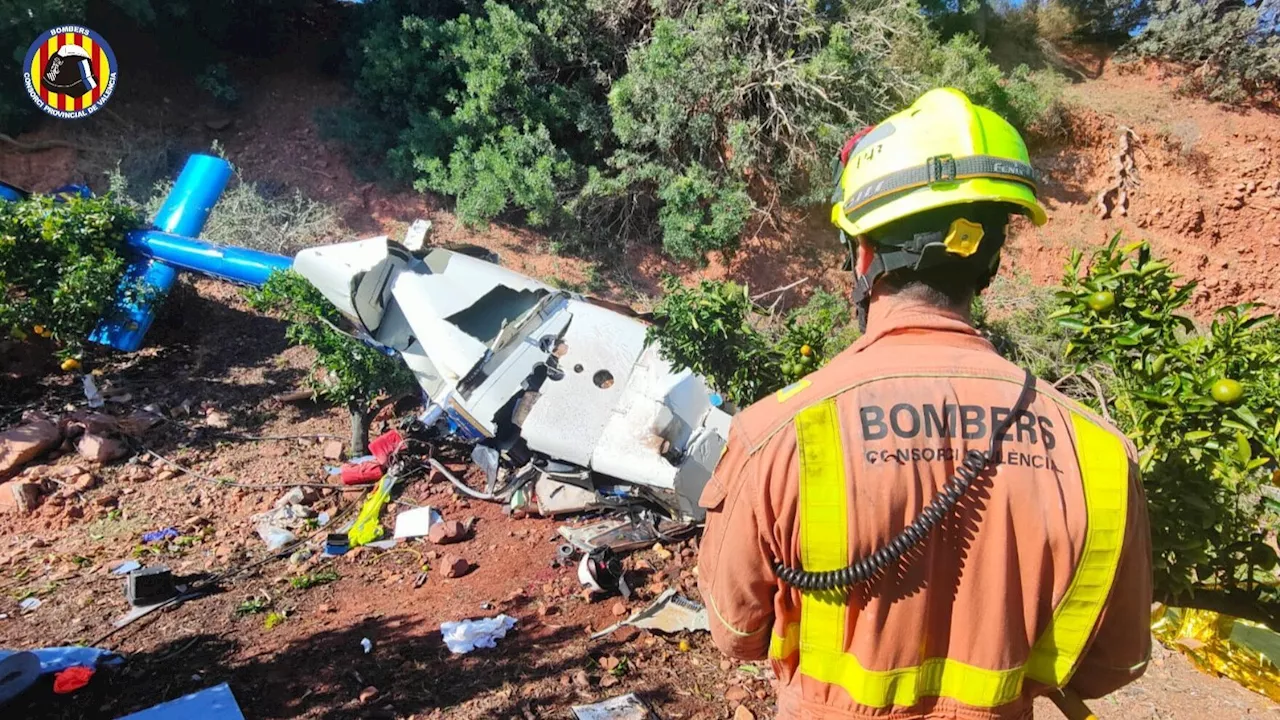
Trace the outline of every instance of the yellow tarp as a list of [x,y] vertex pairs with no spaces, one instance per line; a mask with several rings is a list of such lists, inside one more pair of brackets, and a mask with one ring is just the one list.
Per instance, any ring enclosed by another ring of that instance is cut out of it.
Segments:
[[1153,618],[1152,629],[1155,637],[1167,646],[1183,653],[1201,670],[1209,674],[1226,677],[1249,689],[1280,702],[1280,635],[1261,624],[1205,610],[1180,608],[1157,605]]

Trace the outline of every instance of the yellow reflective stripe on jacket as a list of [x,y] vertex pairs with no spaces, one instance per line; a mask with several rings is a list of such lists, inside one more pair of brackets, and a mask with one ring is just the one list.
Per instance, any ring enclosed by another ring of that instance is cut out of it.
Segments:
[[1076,441],[1076,448],[1082,476],[1088,524],[1083,551],[1071,583],[1056,609],[1051,624],[1035,643],[1028,664],[1028,675],[1038,681],[1056,687],[1064,685],[1071,677],[1109,595],[1118,566],[1126,525],[1128,493],[1128,458],[1121,440],[1075,412],[1071,415]]
[[[854,655],[844,652],[845,625],[848,615],[847,594],[802,592],[800,626],[787,625],[782,636],[772,633],[769,657],[780,660],[800,649],[799,671],[812,679],[843,688],[856,703],[871,707],[914,706],[924,697],[946,697],[974,707],[996,707],[1017,700],[1027,678],[1055,687],[1062,687],[1073,673],[1107,599],[1119,562],[1127,511],[1128,461],[1122,441],[1077,413],[1071,413],[1087,513],[1085,545],[1069,587],[1059,603],[1049,626],[1035,643],[1026,665],[1000,670],[985,669],[946,658],[929,658],[919,665],[882,671],[866,669]],[[795,419],[800,466],[800,500],[801,556],[805,569],[818,571],[842,568],[849,563],[847,500],[849,490],[843,464],[845,455],[835,402],[830,399],[800,412]]]
[[[801,411],[796,418],[797,448],[800,464],[800,545],[802,566],[809,571],[835,570],[846,566],[849,560],[848,497],[849,487],[846,479],[843,440],[835,399],[829,399]],[[847,593],[806,591],[802,595],[799,645],[801,649],[800,671],[804,673],[807,651],[841,653],[844,648],[845,626],[848,614]]]

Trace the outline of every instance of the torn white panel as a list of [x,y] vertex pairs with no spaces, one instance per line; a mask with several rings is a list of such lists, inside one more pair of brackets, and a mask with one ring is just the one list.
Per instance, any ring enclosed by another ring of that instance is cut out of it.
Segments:
[[345,316],[352,320],[361,330],[371,333],[379,327],[384,311],[389,281],[393,274],[407,263],[407,258],[390,254],[386,236],[380,236],[359,241],[305,249],[295,257],[293,269],[305,277]]
[[534,329],[528,330],[509,340],[485,364],[484,372],[491,374],[469,394],[466,403],[476,419],[487,424],[496,424],[496,414],[518,393],[522,392],[524,383],[534,371],[535,366],[546,362],[550,353],[540,347],[539,339],[545,336],[559,337],[571,320],[571,315],[561,302],[548,318]]
[[[662,489],[674,490],[677,468],[661,455],[664,443],[687,438],[691,431],[680,429],[698,427],[710,406],[709,393],[704,382],[687,370],[677,373],[659,356],[659,347],[655,344],[646,349],[633,371],[624,399],[614,410],[592,458],[591,469],[605,474]],[[684,449],[679,444],[673,443],[677,451]],[[698,402],[699,392],[704,400]]]
[[523,423],[523,435],[531,449],[582,467],[590,466],[595,448],[617,404],[624,395],[635,362],[644,348],[645,327],[637,321],[581,301],[571,300],[567,305],[572,318],[561,339],[564,353],[557,362],[563,374],[558,380],[550,378],[541,386],[541,395]]

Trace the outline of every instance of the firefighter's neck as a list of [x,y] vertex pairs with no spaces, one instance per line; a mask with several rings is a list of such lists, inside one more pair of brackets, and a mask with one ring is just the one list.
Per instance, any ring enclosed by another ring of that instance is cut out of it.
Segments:
[[942,301],[932,293],[920,292],[915,286],[902,289],[890,287],[883,287],[886,283],[880,282],[872,294],[868,312],[867,332],[873,332],[883,325],[898,325],[900,317],[904,315],[933,315],[951,318],[972,326],[971,303],[958,304]]

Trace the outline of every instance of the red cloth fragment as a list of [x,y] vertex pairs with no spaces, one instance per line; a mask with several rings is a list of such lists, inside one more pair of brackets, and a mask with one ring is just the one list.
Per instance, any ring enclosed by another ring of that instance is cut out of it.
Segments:
[[381,435],[369,443],[369,451],[376,459],[379,465],[386,467],[390,465],[391,456],[403,448],[404,444],[403,437],[394,429]]
[[95,672],[94,668],[85,666],[73,666],[56,674],[53,689],[56,694],[70,694],[84,687],[89,683]]
[[376,461],[368,461],[358,464],[349,463],[342,466],[340,470],[341,482],[345,485],[357,485],[375,482],[383,476],[383,467]]

